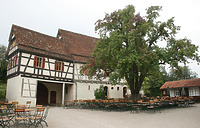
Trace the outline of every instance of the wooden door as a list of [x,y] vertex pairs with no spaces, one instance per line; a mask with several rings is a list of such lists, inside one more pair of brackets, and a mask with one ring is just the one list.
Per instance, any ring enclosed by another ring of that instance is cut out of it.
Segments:
[[56,104],[56,91],[51,91],[50,94],[50,103],[52,104]]

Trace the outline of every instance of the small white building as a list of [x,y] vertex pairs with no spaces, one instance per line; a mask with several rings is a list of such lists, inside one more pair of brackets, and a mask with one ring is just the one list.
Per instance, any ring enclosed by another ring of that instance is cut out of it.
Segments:
[[168,95],[171,97],[181,97],[184,90],[185,94],[183,95],[187,97],[192,97],[197,101],[199,102],[200,100],[200,78],[196,78],[194,79],[188,79],[184,80],[174,81],[165,82],[160,88],[162,91],[163,96],[166,96],[167,95],[167,91],[168,91]]
[[65,100],[69,101],[83,99],[94,99],[94,90],[98,88],[102,84],[107,91],[108,98],[123,98],[126,94],[130,92],[125,85],[122,84],[113,86],[109,83],[109,78],[107,77],[102,80],[92,79],[88,79],[88,75],[80,75],[80,68],[82,65],[87,63],[98,39],[96,38],[63,30],[59,29],[58,32],[57,37],[53,37],[21,27],[13,25],[10,33],[8,51],[8,55],[7,53],[9,63],[8,64],[7,74],[8,78],[7,83],[7,92],[6,96],[9,101],[17,101],[21,104],[25,104],[27,101],[31,101],[33,106],[37,104],[55,104],[59,105],[64,104]]

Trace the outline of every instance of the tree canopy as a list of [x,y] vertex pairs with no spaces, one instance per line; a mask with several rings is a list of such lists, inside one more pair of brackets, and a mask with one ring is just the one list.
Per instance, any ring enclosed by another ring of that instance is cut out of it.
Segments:
[[169,79],[169,81],[172,81],[186,79],[193,79],[198,77],[196,76],[198,76],[196,72],[192,71],[191,70],[188,66],[180,66],[176,69],[171,69],[168,75]]
[[[157,69],[159,65],[166,64],[170,64],[174,68],[178,68],[180,63],[187,63],[189,58],[190,59],[199,61],[198,51],[198,47],[192,44],[190,40],[186,38],[182,39],[176,39],[175,37],[177,33],[180,29],[180,27],[175,25],[173,17],[164,22],[158,21],[159,13],[163,7],[157,6],[152,6],[146,9],[146,15],[141,17],[140,13],[136,13],[134,5],[129,5],[121,10],[117,10],[109,14],[105,14],[105,18],[98,20],[95,24],[95,31],[99,34],[100,38],[92,54],[93,60],[91,64],[83,66],[83,68],[89,68],[91,72],[90,73],[91,77],[95,71],[100,71],[100,68],[108,73],[112,72],[112,75],[110,75],[110,79],[115,83],[119,82],[123,78],[125,78],[130,89],[131,90],[132,98],[136,99],[138,96],[143,82],[145,78],[153,71]],[[160,42],[166,42],[166,47],[161,47],[157,44]]]
[[150,73],[152,75],[147,76],[144,81],[142,85],[142,90],[144,90],[146,96],[161,96],[162,92],[160,91],[160,87],[166,82],[167,82],[169,78],[164,66],[160,66],[156,68],[159,68]]
[[8,49],[3,45],[1,46],[0,47],[0,82],[5,83],[6,83],[7,79],[7,62],[5,57],[6,53],[6,49]]

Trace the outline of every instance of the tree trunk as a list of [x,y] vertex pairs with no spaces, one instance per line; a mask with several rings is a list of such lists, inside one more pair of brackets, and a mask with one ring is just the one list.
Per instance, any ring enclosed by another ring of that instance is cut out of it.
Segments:
[[[142,86],[138,85],[139,84],[140,83],[137,82],[134,82],[134,79],[129,79],[128,83],[131,93],[131,99],[134,100],[134,101],[139,99],[140,97],[140,93],[139,95],[140,87]],[[138,83],[137,85],[134,83]]]
[[130,86],[131,94],[132,101],[133,99],[134,101],[139,99],[140,98],[139,89],[134,89],[134,87],[133,89],[134,85],[129,85]]

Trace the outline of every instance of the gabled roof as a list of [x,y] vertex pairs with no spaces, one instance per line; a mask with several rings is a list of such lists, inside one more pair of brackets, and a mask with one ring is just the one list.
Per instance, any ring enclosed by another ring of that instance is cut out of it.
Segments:
[[70,53],[66,44],[62,41],[54,37],[49,36],[38,32],[21,27],[17,26],[18,25],[13,25],[12,28],[9,41],[10,43],[13,36],[14,35],[16,42],[17,47],[21,50],[23,51],[27,51],[48,56],[53,56],[53,57],[71,60],[72,62],[73,58]]
[[91,56],[91,54],[95,46],[98,39],[96,38],[80,34],[75,33],[68,31],[60,29],[58,31],[57,38],[55,37],[50,36],[31,30],[15,25],[12,25],[12,27],[9,39],[9,48],[10,46],[11,40],[13,37],[15,38],[17,47],[22,51],[32,52],[32,53],[36,54],[40,54],[44,56],[50,56],[56,58],[78,62],[86,63]]
[[91,56],[91,52],[92,53],[95,47],[96,43],[98,40],[98,38],[96,38],[80,34],[75,33],[68,31],[60,29],[58,31],[57,38],[59,38],[64,41],[66,42],[71,54],[75,60],[75,61],[80,62],[88,62],[88,58],[92,57]]
[[160,89],[167,89],[167,87],[172,88],[179,88],[183,86],[186,87],[195,87],[200,86],[200,78],[196,78],[198,79],[189,79],[185,80],[175,81],[165,82]]

